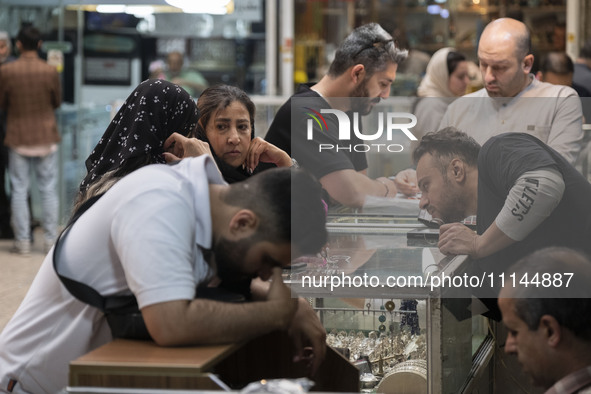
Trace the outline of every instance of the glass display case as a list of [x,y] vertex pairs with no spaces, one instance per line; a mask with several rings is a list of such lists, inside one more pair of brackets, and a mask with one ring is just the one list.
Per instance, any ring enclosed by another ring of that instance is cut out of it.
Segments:
[[[327,331],[327,343],[342,352],[360,370],[361,392],[418,393],[460,393],[470,386],[478,368],[485,367],[492,353],[491,340],[487,335],[487,327],[479,316],[472,318],[470,298],[452,294],[434,285],[435,277],[463,275],[469,262],[467,256],[445,256],[437,249],[437,239],[430,236],[422,239],[408,235],[427,228],[416,219],[416,213],[409,208],[397,204],[389,207],[367,208],[360,212],[348,209],[334,209],[328,216],[329,242],[322,254],[297,260],[285,275],[295,293],[309,298]],[[415,200],[414,205],[418,211],[418,204]]]

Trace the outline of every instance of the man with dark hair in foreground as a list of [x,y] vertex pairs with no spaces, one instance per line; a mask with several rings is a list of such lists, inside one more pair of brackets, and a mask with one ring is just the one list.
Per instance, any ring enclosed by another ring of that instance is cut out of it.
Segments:
[[[279,329],[288,329],[296,344],[310,345],[313,349],[312,374],[323,360],[325,348],[325,331],[311,307],[302,299],[292,298],[290,289],[282,283],[281,269],[288,266],[295,256],[317,253],[326,241],[325,216],[320,184],[309,175],[299,170],[271,169],[240,183],[226,185],[210,156],[181,160],[177,165],[153,165],[142,168],[123,178],[84,212],[61,239],[56,249],[59,274],[90,286],[103,296],[134,294],[150,337],[161,346],[223,343],[246,340]],[[75,299],[62,284],[54,269],[53,252],[46,257],[25,299],[0,336],[0,392],[56,393],[66,386],[68,366],[70,361],[112,340],[113,336],[104,314],[99,309]],[[264,281],[271,279],[270,285],[255,280],[252,288],[254,302],[227,303],[194,297],[197,286],[256,277]]]

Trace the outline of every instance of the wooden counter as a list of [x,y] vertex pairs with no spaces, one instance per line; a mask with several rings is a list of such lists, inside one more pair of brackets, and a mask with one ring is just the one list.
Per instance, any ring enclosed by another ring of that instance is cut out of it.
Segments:
[[[292,363],[293,354],[291,342],[286,334],[277,332],[256,339],[246,343],[211,346],[187,347],[161,347],[150,341],[115,340],[75,360],[70,363],[70,387],[164,388],[177,389],[223,390],[228,388],[239,389],[253,381],[264,379],[301,377],[306,375],[305,365]],[[338,353],[328,347],[326,358],[315,380],[314,391],[355,392],[359,390],[359,371]]]

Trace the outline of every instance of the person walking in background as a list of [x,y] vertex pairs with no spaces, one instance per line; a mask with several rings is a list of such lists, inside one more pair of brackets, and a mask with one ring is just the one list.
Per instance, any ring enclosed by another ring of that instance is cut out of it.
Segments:
[[9,171],[12,193],[11,199],[12,223],[15,236],[15,242],[12,252],[23,255],[29,254],[31,247],[30,213],[27,200],[30,183],[29,175],[32,168],[35,172],[36,179],[40,194],[43,214],[42,221],[44,232],[44,249],[48,252],[56,237],[58,213],[58,199],[56,187],[58,175],[58,162],[57,151],[60,138],[54,111],[61,105],[61,85],[57,70],[38,57],[37,51],[41,43],[41,36],[39,30],[32,26],[24,26],[18,33],[16,44],[20,54],[19,58],[11,63],[3,65],[0,69],[0,108],[6,113],[6,135],[4,143],[9,149]]
[[[7,239],[12,239],[14,235],[10,222],[10,200],[5,187],[5,176],[8,165],[8,150],[3,144],[6,132],[5,131],[5,116],[3,112],[0,112],[0,238]],[[0,65],[14,61],[14,58],[11,54],[12,50],[11,41],[8,33],[4,31],[0,31]]]
[[207,80],[198,71],[184,67],[184,57],[182,53],[177,51],[173,51],[168,54],[166,62],[167,68],[165,72],[166,79],[184,88],[192,97],[197,98],[208,86]]

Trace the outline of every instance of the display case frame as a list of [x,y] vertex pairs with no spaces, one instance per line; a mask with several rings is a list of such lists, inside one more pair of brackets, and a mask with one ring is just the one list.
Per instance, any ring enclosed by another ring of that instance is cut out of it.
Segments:
[[[334,291],[326,287],[305,287],[301,281],[302,271],[286,278],[295,292],[310,299],[314,306],[323,305],[322,300],[332,297],[354,297],[380,299],[392,299],[415,298],[425,300],[427,383],[426,394],[467,392],[477,384],[477,380],[487,375],[482,373],[488,366],[493,352],[491,335],[485,335],[474,345],[472,340],[473,318],[470,309],[471,300],[453,293],[453,289],[447,289],[412,286],[392,288],[386,286],[377,288],[359,287]],[[380,264],[374,261],[381,256],[395,256],[388,248],[392,247],[404,254],[410,252],[411,259],[432,255],[437,265],[429,274],[452,277],[464,275],[469,268],[470,260],[467,256],[445,256],[436,248],[436,241],[427,241],[424,246],[406,244],[408,231],[427,228],[416,219],[416,215],[405,213],[400,214],[386,213],[370,209],[363,212],[354,210],[333,208],[327,218],[327,227],[329,234],[329,260],[332,255],[351,255],[351,260],[336,263],[354,268],[339,267],[332,273],[351,275],[363,273],[381,275],[402,275],[404,270],[380,270]],[[345,245],[338,239],[356,239],[357,245]],[[372,245],[368,249],[359,238]],[[426,269],[426,262],[421,261],[421,270]],[[386,257],[381,263],[389,264]],[[394,257],[390,263],[397,264]],[[360,315],[364,312],[358,309]]]

